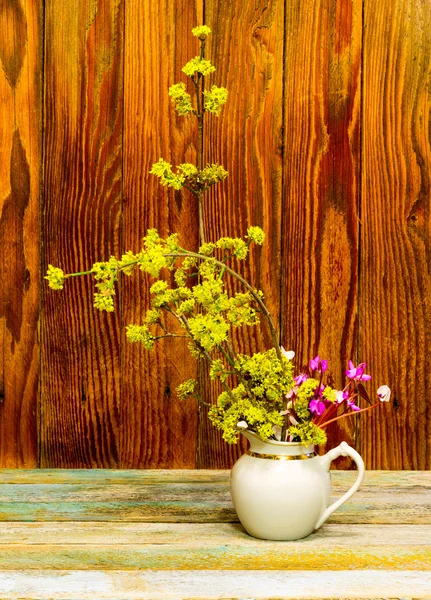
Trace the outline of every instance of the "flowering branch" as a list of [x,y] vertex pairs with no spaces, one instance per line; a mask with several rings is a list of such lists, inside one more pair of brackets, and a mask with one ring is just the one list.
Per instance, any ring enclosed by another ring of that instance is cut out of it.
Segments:
[[227,99],[228,91],[223,87],[212,86],[210,90],[205,90],[205,77],[214,72],[216,68],[205,57],[206,38],[212,32],[209,27],[204,25],[193,28],[192,34],[199,39],[200,45],[199,56],[194,57],[182,68],[182,72],[189,77],[194,87],[195,97],[195,109],[193,106],[192,99],[183,82],[172,85],[169,89],[169,94],[179,115],[184,116],[192,114],[197,118],[197,166],[187,163],[178,166],[176,174],[172,170],[171,165],[162,159],[153,165],[150,172],[160,178],[160,183],[178,190],[185,188],[197,196],[199,220],[199,235],[200,245],[205,244],[204,218],[204,195],[210,186],[225,179],[228,174],[222,166],[215,164],[204,166],[204,116],[207,111],[218,116]]
[[226,265],[212,257],[205,256],[201,254],[184,250],[183,249],[178,253],[172,253],[164,255],[167,257],[193,257],[203,261],[211,260],[216,265],[222,268],[241,283],[250,293],[260,308],[262,313],[267,320],[270,333],[278,358],[281,362],[282,356],[281,349],[278,341],[278,337],[276,329],[271,317],[270,313],[266,307],[260,296],[252,286],[238,273]]

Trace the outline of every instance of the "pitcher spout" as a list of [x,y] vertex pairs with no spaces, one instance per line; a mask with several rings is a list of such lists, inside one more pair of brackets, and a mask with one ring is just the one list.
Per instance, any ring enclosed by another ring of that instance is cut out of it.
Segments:
[[250,443],[251,445],[255,440],[259,440],[260,439],[257,435],[257,434],[253,432],[246,429],[242,429],[241,432],[241,433]]

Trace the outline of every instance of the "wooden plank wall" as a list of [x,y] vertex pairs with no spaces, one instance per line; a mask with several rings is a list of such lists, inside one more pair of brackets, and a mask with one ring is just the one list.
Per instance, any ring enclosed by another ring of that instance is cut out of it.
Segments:
[[[336,383],[341,386],[346,361],[359,358],[369,363],[375,387],[387,381],[394,391],[392,405],[331,429],[332,446],[344,439],[357,446],[370,469],[431,469],[431,393],[426,376],[431,372],[431,224],[430,175],[431,1],[414,0],[255,0],[171,0],[76,0],[0,0],[0,103],[0,241],[3,259],[3,280],[0,289],[0,461],[1,467],[229,468],[243,448],[226,446],[192,400],[181,404],[175,396],[175,386],[197,371],[182,341],[164,344],[153,355],[125,342],[124,326],[138,320],[148,301],[146,278],[127,278],[117,291],[118,312],[103,315],[92,309],[92,282],[75,279],[62,294],[50,291],[42,278],[49,262],[73,271],[128,249],[136,249],[146,228],[157,226],[163,234],[177,230],[183,243],[197,245],[197,209],[192,196],[160,187],[148,170],[161,156],[175,164],[196,159],[196,139],[192,121],[175,115],[167,95],[168,87],[181,79],[180,69],[198,50],[190,28],[205,21],[213,30],[207,49],[217,68],[212,81],[231,91],[224,113],[207,124],[206,161],[220,161],[231,175],[208,199],[206,223],[209,238],[243,234],[249,225],[261,225],[269,235],[264,250],[252,254],[247,272],[264,291],[272,312],[280,324],[284,347],[295,350],[299,366],[318,353],[329,359]],[[248,352],[268,343],[267,335],[255,331],[249,339],[239,330],[237,341]]]
[[43,13],[41,4],[29,0],[1,0],[0,5],[0,59],[1,63],[0,80],[1,117],[0,122],[0,244],[2,259],[2,281],[0,285],[0,463],[9,468],[38,466],[37,448],[39,408],[38,393],[40,346],[38,327],[40,304],[40,259],[41,241],[39,208],[42,156]]
[[[106,0],[98,4],[89,0],[72,3],[51,0],[45,3],[44,30],[44,154],[41,225],[45,260],[60,262],[69,271],[80,271],[87,264],[121,252],[122,175],[124,6],[121,0]],[[39,443],[39,463],[42,468],[54,464],[60,468],[119,466],[120,368],[120,313],[111,316],[91,309],[93,289],[90,281],[80,279],[72,282],[64,295],[50,294],[42,287],[43,301],[41,323],[42,338]]]

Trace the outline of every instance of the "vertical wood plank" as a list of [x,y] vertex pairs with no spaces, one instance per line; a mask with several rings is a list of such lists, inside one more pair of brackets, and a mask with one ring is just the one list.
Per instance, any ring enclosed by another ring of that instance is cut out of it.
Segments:
[[[220,0],[205,1],[205,22],[213,31],[208,40],[208,54],[217,70],[208,83],[226,87],[229,92],[228,101],[219,117],[208,116],[206,128],[205,162],[219,162],[230,172],[227,180],[211,189],[207,199],[206,222],[207,238],[211,241],[223,236],[244,236],[249,226],[258,225],[268,234],[263,248],[252,252],[246,264],[237,264],[240,271],[258,288],[264,291],[266,303],[275,323],[279,321],[281,270],[281,225],[282,139],[283,31],[284,19],[284,3],[280,0],[226,3]],[[202,409],[199,426],[198,466],[202,468],[229,468],[243,451],[245,443],[231,446],[224,443],[220,434],[207,419],[207,409]],[[233,332],[237,348],[248,354],[270,348],[272,344],[266,326],[254,328],[241,327]],[[205,378],[205,397],[214,403],[220,390]]]
[[[44,207],[42,218],[44,237],[44,272],[48,263],[58,265],[67,272],[86,270],[95,260],[107,260],[111,254],[120,254],[121,177],[122,171],[122,97],[123,0],[81,0],[72,3],[59,0],[48,0],[45,4],[45,104]],[[44,286],[41,429],[40,434],[40,458],[42,467],[116,467],[118,462],[119,396],[119,316],[114,314],[97,313],[93,306],[93,280],[76,279],[68,281],[63,293],[54,292]]]
[[[162,157],[173,165],[196,161],[195,133],[196,127],[191,118],[180,117],[175,113],[168,95],[169,86],[186,78],[181,69],[187,61],[198,53],[198,43],[191,33],[191,29],[202,22],[202,0],[188,1],[136,2],[129,0],[126,4],[125,71],[124,169],[124,249],[135,250],[141,248],[141,239],[149,227],[156,227],[163,236],[177,232],[181,243],[188,247],[197,246],[198,234],[197,209],[195,200],[187,191],[177,192],[160,187],[157,178],[149,174],[152,165]],[[187,345],[183,340],[166,340],[158,342],[154,351],[149,352],[123,339],[122,364],[122,405],[121,468],[192,468],[196,466],[196,445],[197,409],[195,400],[182,402],[177,398],[175,388],[186,379],[196,376],[196,363],[189,355]],[[125,278],[122,312],[124,325],[131,323],[140,323],[150,303],[149,288],[152,282],[149,278],[135,273],[132,278]]]
[[[323,2],[286,0],[285,58],[285,127],[284,136],[283,255],[282,318],[285,345],[294,348],[298,366],[304,365],[316,354],[327,359],[337,387],[343,384],[347,362],[351,358],[355,360],[357,337],[358,263],[358,219],[357,208],[360,177],[360,115],[362,8],[361,0],[327,0]],[[328,431],[333,446],[343,439],[350,441],[355,437],[355,423],[349,419]]]
[[0,90],[1,106],[0,133],[0,244],[2,255],[2,280],[0,290],[0,466],[10,468],[37,466],[37,401],[39,358],[38,322],[39,314],[39,197],[41,153],[42,73],[42,3],[27,0],[0,0],[0,64]]
[[374,365],[373,371],[377,371],[376,386],[387,383],[393,390],[392,412],[387,405],[379,413],[361,418],[361,451],[371,468],[409,469],[431,469],[431,390],[429,385],[431,328],[431,216],[430,193],[431,157],[430,139],[431,85],[431,3],[417,0],[384,0],[378,3],[365,2],[363,142],[362,209],[361,219],[360,345],[363,358]]

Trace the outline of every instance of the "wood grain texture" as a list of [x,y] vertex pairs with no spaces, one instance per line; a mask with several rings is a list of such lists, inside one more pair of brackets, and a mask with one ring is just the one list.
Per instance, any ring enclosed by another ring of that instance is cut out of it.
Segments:
[[388,382],[393,390],[393,411],[387,410],[378,418],[361,419],[361,451],[371,467],[422,469],[431,469],[431,394],[428,378],[431,366],[429,347],[431,339],[431,279],[429,267],[431,263],[431,219],[430,186],[431,165],[430,126],[431,97],[429,93],[431,82],[431,3],[410,0],[396,5],[389,1],[367,4],[365,9],[362,208],[361,213],[361,313],[360,346],[364,359],[375,365],[376,383]]
[[[48,263],[59,265],[67,272],[86,270],[97,260],[107,260],[111,254],[119,254],[122,171],[122,76],[123,0],[94,1],[84,0],[74,3],[51,0],[45,3],[45,99],[44,206],[42,218],[45,270]],[[115,467],[118,463],[119,394],[119,318],[115,315],[97,313],[93,306],[93,281],[80,279],[70,281],[62,294],[55,294],[44,285],[44,296],[40,444],[40,464],[61,467]]]
[[[172,483],[195,484],[210,483],[228,486],[230,471],[226,470],[201,469],[195,470],[156,469],[144,470],[76,469],[68,470],[60,469],[0,469],[0,476],[1,484],[81,484],[106,485],[112,483],[118,484],[133,485]],[[431,488],[431,472],[403,471],[367,471],[361,489],[383,489],[385,494],[390,487],[405,492],[411,490],[421,495],[429,495]],[[352,485],[356,477],[355,473],[348,471],[331,471],[331,485],[336,488],[341,487],[347,488]]]
[[[107,528],[106,523],[78,522],[72,525],[67,522],[37,523],[11,523],[3,522],[0,534],[0,545],[21,548],[26,545],[42,548],[55,545],[110,546],[130,545],[151,547],[157,545],[177,547],[189,545],[193,549],[198,548],[201,539],[201,549],[220,547],[225,543],[227,548],[237,548],[244,547],[245,552],[268,555],[272,545],[274,555],[278,555],[270,569],[277,569],[276,561],[285,561],[289,547],[292,551],[293,564],[298,568],[301,553],[320,551],[326,545],[328,549],[328,559],[332,548],[338,553],[343,546],[346,550],[346,559],[353,546],[353,539],[361,540],[362,550],[369,545],[375,550],[379,545],[384,553],[392,545],[395,554],[395,547],[411,546],[413,542],[424,554],[431,552],[429,535],[431,526],[415,525],[400,525],[396,532],[396,525],[352,525],[332,524],[323,528],[307,539],[307,543],[301,540],[289,543],[265,541],[250,537],[239,524],[211,523],[206,524],[172,523],[125,523],[111,522]],[[414,570],[412,566],[399,564],[399,570]],[[315,568],[321,572],[326,569],[327,564],[323,563]],[[353,568],[357,568],[362,558],[353,559]],[[334,569],[338,569],[341,565],[339,561],[334,561]],[[166,565],[168,571],[172,569],[172,565]],[[389,568],[382,564],[381,568]],[[310,556],[307,561],[313,560]]]
[[343,598],[356,600],[430,600],[431,575],[418,571],[393,571],[389,570],[371,571],[329,571],[320,573],[317,579],[315,571],[292,571],[286,570],[269,572],[261,570],[221,571],[204,571],[196,572],[192,570],[170,571],[158,570],[142,571],[118,570],[112,571],[47,570],[0,571],[0,592],[5,599],[20,597],[57,600],[70,599],[91,600],[97,597],[116,600],[176,600],[180,597],[189,600],[240,600],[246,598],[265,600],[339,600]]
[[[327,359],[337,387],[342,386],[348,360],[356,356],[358,277],[358,221],[357,206],[359,193],[362,5],[361,0],[349,0],[320,2],[286,0],[284,87],[284,183],[282,204],[283,224],[283,248],[282,325],[284,344],[296,350],[295,360],[300,367],[317,354]],[[333,446],[343,439],[352,443],[355,438],[355,422],[349,419],[327,430]],[[351,461],[345,458],[339,465],[344,469]]]
[[[156,177],[149,174],[152,164],[163,158],[174,165],[186,162],[196,162],[196,127],[191,118],[177,116],[168,95],[170,85],[187,78],[180,72],[185,63],[199,51],[197,41],[191,34],[191,29],[202,20],[202,1],[181,0],[173,3],[166,0],[160,3],[142,2],[128,2],[126,14],[125,66],[124,185],[125,200],[123,214],[124,231],[123,242],[125,249],[140,250],[142,237],[150,227],[156,227],[162,236],[177,232],[181,243],[192,248],[198,245],[197,205],[194,197],[187,191],[175,192],[160,186]],[[189,355],[186,340],[165,340],[158,343],[154,352],[149,352],[127,342],[123,336],[122,367],[121,454],[120,463],[123,468],[188,468],[196,466],[196,443],[197,413],[196,400],[180,402],[176,394],[176,387],[188,378],[196,376],[196,363]],[[149,277],[135,276],[124,281],[122,313],[124,324],[133,323],[142,324],[142,317],[150,304],[149,286],[152,282]]]
[[[281,201],[282,167],[283,38],[284,4],[281,0],[261,1],[251,3],[243,0],[230,3],[219,0],[205,1],[205,21],[213,31],[208,40],[208,55],[217,68],[208,83],[226,87],[229,93],[228,100],[219,118],[208,116],[205,132],[205,162],[223,164],[229,173],[227,180],[211,189],[206,200],[205,227],[210,241],[226,236],[245,236],[248,226],[261,226],[268,236],[262,249],[253,249],[247,264],[237,263],[238,269],[255,287],[264,291],[265,301],[275,323],[279,322],[281,273]],[[200,417],[198,435],[198,456],[197,463],[200,468],[230,468],[246,446],[244,439],[237,446],[227,445],[207,418],[207,410],[203,408]],[[255,328],[243,327],[233,331],[233,339],[239,351],[249,354],[272,347],[267,326],[262,318],[262,325]],[[206,377],[204,385],[206,399],[215,402],[219,391]]]
[[[146,527],[115,528],[102,534],[99,528],[67,525],[57,528],[39,527],[39,536],[28,534],[29,527],[15,527],[15,531],[10,532],[16,542],[3,544],[0,535],[0,569],[30,569],[37,559],[38,568],[51,569],[163,569],[168,570],[185,569],[202,570],[271,569],[308,570],[324,571],[329,562],[333,571],[345,570],[346,564],[351,569],[370,569],[421,570],[426,571],[431,563],[431,548],[429,543],[431,526],[409,526],[387,525],[383,527],[345,526],[327,526],[307,538],[307,542],[269,542],[251,538],[239,524],[192,525],[186,524],[174,524],[161,528],[156,524],[150,524]],[[27,539],[19,541],[24,534]]]
[[26,0],[1,0],[0,5],[0,29],[2,33],[0,43],[0,87],[1,109],[0,130],[0,245],[2,256],[2,281],[0,289],[0,464],[4,467],[33,467],[37,465],[37,428],[38,352],[40,231],[39,224],[39,210],[40,164],[42,152],[41,122],[42,110],[42,8],[40,4]]
[[[95,470],[87,471],[42,471],[23,472],[0,471],[0,519],[4,521],[48,522],[55,521],[79,522],[84,521],[190,523],[223,523],[239,522],[231,501],[229,486],[229,474],[225,471],[132,471],[120,472]],[[330,517],[330,522],[342,524],[380,524],[431,525],[431,473],[367,472],[365,480],[358,493]],[[341,496],[354,483],[355,471],[333,471],[332,476],[332,501]]]

